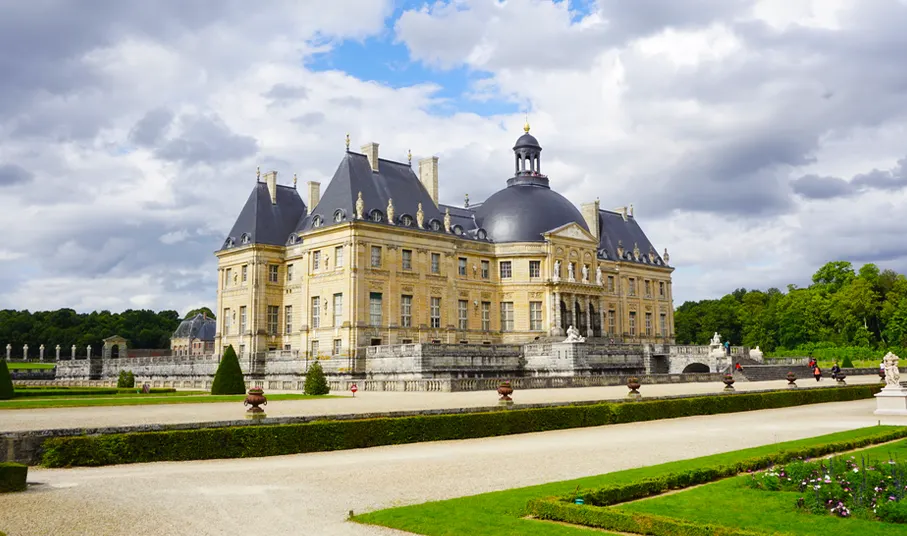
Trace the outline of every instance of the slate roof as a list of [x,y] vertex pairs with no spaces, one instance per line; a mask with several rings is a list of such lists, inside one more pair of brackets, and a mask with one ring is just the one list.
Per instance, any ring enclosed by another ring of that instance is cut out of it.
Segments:
[[205,341],[213,341],[216,330],[216,320],[212,318],[208,318],[200,313],[191,318],[183,320],[170,338],[184,338],[195,339]]
[[294,187],[277,185],[277,204],[272,204],[267,182],[258,182],[246,202],[222,247],[222,250],[249,244],[285,245],[288,237],[295,227],[300,218],[304,216],[307,210],[305,204]]
[[[660,266],[666,266],[664,260],[655,249],[633,216],[628,216],[626,222],[620,213],[607,210],[599,210],[600,239],[598,257],[613,260],[620,260],[624,262],[639,262],[645,264],[652,264]],[[634,246],[639,248],[640,260],[636,261],[633,255]],[[619,244],[623,246],[624,252],[623,258],[619,258],[618,251]],[[650,251],[654,251],[654,255],[650,255]]]

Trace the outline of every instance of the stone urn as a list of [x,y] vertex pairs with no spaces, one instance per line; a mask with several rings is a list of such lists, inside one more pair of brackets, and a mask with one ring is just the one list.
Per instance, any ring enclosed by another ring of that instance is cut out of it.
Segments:
[[502,381],[497,390],[497,392],[500,396],[499,403],[501,405],[512,405],[513,403],[512,399],[510,396],[514,391],[510,381]]
[[845,381],[846,375],[842,374],[839,373],[836,378],[838,386],[846,386],[846,382]]
[[627,386],[631,391],[627,394],[628,398],[638,399],[641,398],[641,394],[638,392],[641,386],[640,381],[638,377],[630,377],[627,381]]
[[728,392],[735,391],[733,384],[736,382],[732,374],[725,374],[722,381],[725,385],[724,391]]
[[797,386],[795,382],[797,378],[795,374],[792,371],[787,374],[786,378],[788,382],[788,387],[791,388],[796,388]]
[[262,388],[256,387],[249,389],[247,396],[244,401],[244,406],[250,406],[247,412],[251,416],[264,416],[264,410],[258,406],[267,405],[267,401]]

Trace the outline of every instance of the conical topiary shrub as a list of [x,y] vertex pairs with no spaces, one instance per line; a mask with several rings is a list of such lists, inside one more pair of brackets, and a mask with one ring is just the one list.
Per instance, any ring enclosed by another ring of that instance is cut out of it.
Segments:
[[231,344],[226,350],[216,372],[212,385],[211,394],[216,395],[245,394],[246,390],[242,372],[238,358]]
[[9,399],[13,398],[14,394],[14,390],[10,373],[7,365],[5,359],[0,359],[0,400]]
[[328,384],[323,370],[319,362],[315,361],[309,368],[305,378],[304,393],[307,395],[325,395],[330,392],[330,388]]

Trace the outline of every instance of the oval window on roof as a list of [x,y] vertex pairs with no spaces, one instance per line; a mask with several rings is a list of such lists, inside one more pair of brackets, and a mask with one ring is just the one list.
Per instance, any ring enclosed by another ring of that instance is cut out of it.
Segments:
[[323,219],[320,215],[316,215],[313,219],[312,221],[313,227],[317,227],[316,228],[321,226],[323,222]]
[[477,238],[481,240],[483,240],[487,239],[487,233],[484,229],[480,228],[477,232]]
[[440,231],[441,229],[441,223],[439,220],[435,219],[431,219],[429,223],[431,230],[436,231]]
[[454,225],[452,229],[454,234],[458,236],[460,236],[463,234],[463,230],[462,226],[458,225]]
[[234,241],[232,237],[225,240],[224,247],[226,248],[230,248],[234,246]]
[[407,227],[411,227],[413,223],[413,218],[409,214],[405,214],[401,216],[400,221],[402,225]]
[[248,244],[250,241],[250,235],[247,233],[243,233],[241,236],[241,244]]
[[378,209],[373,209],[369,214],[369,219],[374,222],[384,222],[384,215],[382,211]]
[[345,217],[344,211],[341,209],[339,209],[334,212],[333,220],[338,223],[343,221]]

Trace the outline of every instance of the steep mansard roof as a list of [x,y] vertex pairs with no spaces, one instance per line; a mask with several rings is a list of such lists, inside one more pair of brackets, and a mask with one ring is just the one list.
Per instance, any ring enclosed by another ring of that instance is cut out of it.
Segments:
[[[617,212],[606,210],[599,210],[600,237],[599,250],[599,258],[635,262],[660,266],[666,266],[667,264],[651,243],[633,216],[628,216],[625,221],[623,215]],[[636,260],[633,254],[634,247],[638,247],[640,255],[639,261]],[[618,247],[623,246],[623,258],[619,256]]]
[[258,182],[243,207],[235,223],[223,245],[222,249],[252,244],[285,245],[288,236],[294,229],[300,218],[304,216],[307,210],[305,204],[294,187],[277,185],[277,204],[272,204],[267,182]]
[[213,341],[216,330],[216,323],[215,319],[206,317],[202,314],[198,314],[192,318],[183,320],[170,338],[185,338],[196,339],[204,341]]

